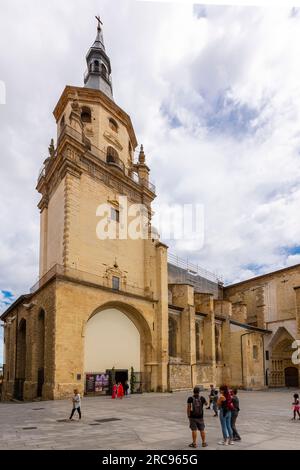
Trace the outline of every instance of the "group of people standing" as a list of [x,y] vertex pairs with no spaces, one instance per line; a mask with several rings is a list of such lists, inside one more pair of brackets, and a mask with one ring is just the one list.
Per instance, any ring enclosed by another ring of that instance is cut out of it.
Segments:
[[114,399],[118,398],[122,399],[125,394],[126,397],[129,393],[129,385],[127,380],[124,385],[120,382],[116,383],[113,384],[112,391],[112,399]]
[[210,385],[210,390],[208,404],[204,396],[200,396],[200,387],[194,387],[193,396],[188,398],[187,407],[187,413],[190,423],[190,428],[192,432],[192,436],[193,442],[188,446],[196,448],[197,446],[197,433],[199,430],[202,441],[202,447],[207,447],[204,419],[204,405],[208,409],[213,408],[215,418],[219,416],[223,438],[222,441],[218,442],[219,445],[233,445],[235,441],[240,441],[241,439],[236,427],[236,423],[240,409],[237,389],[230,390],[227,385],[222,385],[218,392],[213,385]]

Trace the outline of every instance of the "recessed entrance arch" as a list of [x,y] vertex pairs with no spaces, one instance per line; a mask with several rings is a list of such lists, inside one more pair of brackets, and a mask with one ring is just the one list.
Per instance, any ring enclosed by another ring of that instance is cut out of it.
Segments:
[[292,346],[295,340],[293,337],[285,327],[279,327],[274,336],[269,346],[271,350],[270,379],[270,386],[278,387],[282,387],[286,386],[291,387],[297,387],[299,383],[299,373],[298,368],[292,362],[293,347]]
[[108,308],[97,313],[90,318],[86,326],[85,341],[85,372],[103,372],[114,367],[117,369],[130,369],[131,366],[136,370],[140,371],[141,366],[140,355],[140,333],[132,321],[121,311],[115,308]]
[[94,311],[87,321],[84,333],[84,370],[85,374],[98,374],[105,373],[113,368],[117,371],[128,371],[128,377],[130,380],[130,371],[132,367],[136,373],[145,373],[145,363],[151,361],[151,332],[148,324],[142,314],[132,306],[118,302],[111,302],[102,306]]

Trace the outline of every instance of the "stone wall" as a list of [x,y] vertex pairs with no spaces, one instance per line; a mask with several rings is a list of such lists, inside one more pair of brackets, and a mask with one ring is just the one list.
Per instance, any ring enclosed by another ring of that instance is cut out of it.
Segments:
[[169,364],[169,386],[170,390],[190,389],[192,387],[191,366],[188,364]]

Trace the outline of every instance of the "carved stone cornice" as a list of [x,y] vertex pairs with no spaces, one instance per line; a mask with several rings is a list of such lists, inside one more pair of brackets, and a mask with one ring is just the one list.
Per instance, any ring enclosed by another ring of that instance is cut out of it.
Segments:
[[46,208],[48,208],[49,198],[48,194],[44,194],[42,198],[38,204],[38,207],[41,212]]
[[123,150],[123,147],[119,141],[114,135],[107,131],[106,130],[103,134],[104,138],[110,143],[112,144],[121,151]]

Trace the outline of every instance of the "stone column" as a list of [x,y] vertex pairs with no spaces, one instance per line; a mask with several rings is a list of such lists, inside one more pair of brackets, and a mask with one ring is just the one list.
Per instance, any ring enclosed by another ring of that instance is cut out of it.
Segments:
[[158,297],[158,301],[156,313],[157,337],[157,361],[158,365],[157,370],[157,391],[166,391],[168,387],[168,285],[167,262],[167,246],[160,242],[156,244],[156,267],[157,275]]
[[237,302],[232,304],[232,319],[238,322],[242,323],[246,323],[247,321],[247,304],[242,302]]
[[36,316],[33,308],[30,308],[26,320],[26,376],[24,384],[24,400],[31,400],[36,398],[36,392],[37,382],[35,362],[36,335],[36,329],[35,320]]
[[[300,286],[299,286],[294,287],[294,288],[296,299],[296,340],[300,340]],[[298,364],[298,379],[300,385],[300,364]],[[297,357],[300,358],[300,352],[299,352]],[[300,346],[298,346],[298,352],[300,347]]]
[[224,383],[230,383],[231,381],[231,370],[230,366],[231,350],[231,340],[230,321],[228,316],[225,321],[222,324],[222,341],[223,369],[222,378]]
[[210,366],[210,382],[215,384],[216,378],[216,366],[215,343],[215,324],[214,305],[214,301],[213,294],[201,294],[197,293],[195,296],[195,307],[196,311],[205,315],[203,323],[204,352],[204,360],[203,362]]
[[299,286],[294,287],[294,288],[296,299],[296,321],[297,331],[297,335],[296,339],[300,339],[300,286]]
[[257,304],[256,308],[257,322],[257,327],[262,328],[266,328],[265,317],[266,304],[265,299],[265,286],[261,286],[257,287],[256,294],[256,300]]
[[181,356],[184,362],[190,365],[196,363],[195,335],[195,318],[194,295],[194,288],[190,285],[182,284],[174,285],[172,286],[173,300],[173,304],[179,307],[183,308],[180,318]]

